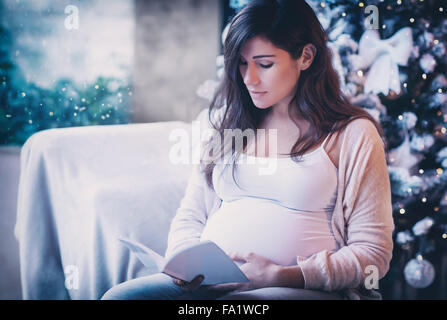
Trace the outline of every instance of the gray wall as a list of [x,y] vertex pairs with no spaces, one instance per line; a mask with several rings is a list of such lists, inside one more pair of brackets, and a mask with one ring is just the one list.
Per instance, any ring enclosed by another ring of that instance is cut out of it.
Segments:
[[216,59],[220,44],[220,31],[221,25],[220,16],[221,4],[220,0],[136,0],[135,5],[136,14],[135,33],[135,54],[133,76],[133,106],[135,122],[149,122],[175,120],[191,121],[198,113],[202,109],[208,106],[208,101],[196,95],[197,87],[207,79],[216,79]]

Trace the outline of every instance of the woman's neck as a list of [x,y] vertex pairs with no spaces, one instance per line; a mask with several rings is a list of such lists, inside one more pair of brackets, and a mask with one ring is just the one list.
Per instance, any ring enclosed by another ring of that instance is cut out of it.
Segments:
[[[292,107],[292,115],[288,114],[287,109],[286,111],[282,110],[278,111],[273,108],[266,116],[261,122],[258,128],[263,129],[277,129],[279,130],[287,128],[291,129],[296,128],[301,132],[306,132],[310,126],[309,122],[299,117],[295,111],[296,109]],[[292,120],[291,116],[294,118]]]

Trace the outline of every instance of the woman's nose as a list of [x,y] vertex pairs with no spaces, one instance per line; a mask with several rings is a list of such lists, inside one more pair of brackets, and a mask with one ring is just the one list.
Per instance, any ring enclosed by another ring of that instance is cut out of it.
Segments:
[[248,86],[256,85],[259,81],[259,77],[258,77],[256,69],[253,67],[247,66],[244,76],[244,83]]

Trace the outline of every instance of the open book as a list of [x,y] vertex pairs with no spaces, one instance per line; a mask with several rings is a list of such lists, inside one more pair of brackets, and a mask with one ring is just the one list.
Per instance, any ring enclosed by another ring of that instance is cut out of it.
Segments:
[[168,259],[166,259],[146,246],[129,239],[120,238],[118,239],[131,250],[147,268],[155,269],[155,271],[164,273],[178,279],[190,282],[198,275],[204,275],[204,279],[201,285],[210,285],[223,283],[244,282],[250,282],[244,274],[238,266],[239,263],[234,262],[227,254],[212,241],[205,241],[199,242],[185,248],[174,254]]

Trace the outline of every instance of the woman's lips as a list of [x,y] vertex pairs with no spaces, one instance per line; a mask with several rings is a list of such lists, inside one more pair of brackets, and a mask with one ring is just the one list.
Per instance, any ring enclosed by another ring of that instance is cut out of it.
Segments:
[[258,92],[250,91],[250,94],[255,97],[259,97],[265,94],[267,92]]

